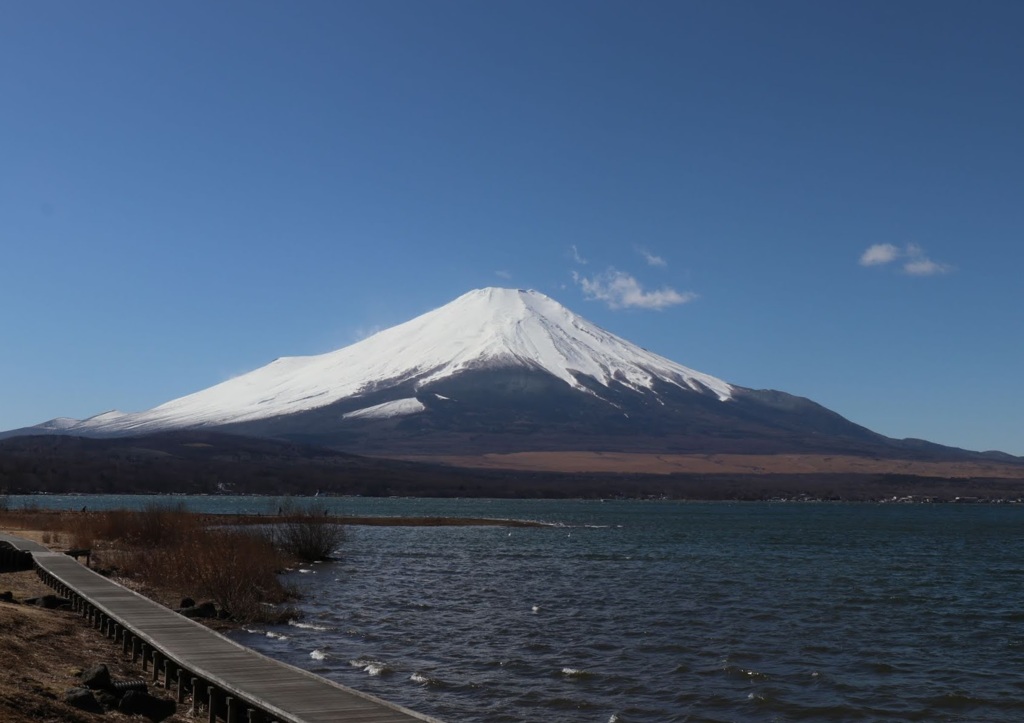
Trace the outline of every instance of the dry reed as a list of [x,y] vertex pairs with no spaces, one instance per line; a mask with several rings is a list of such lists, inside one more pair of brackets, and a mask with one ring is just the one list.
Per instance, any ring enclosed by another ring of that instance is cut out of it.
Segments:
[[62,539],[60,533],[68,534],[74,548],[90,549],[106,566],[116,566],[116,572],[142,587],[163,592],[165,597],[178,596],[212,601],[231,618],[240,622],[275,620],[291,611],[278,611],[276,606],[290,598],[290,591],[278,580],[278,573],[286,567],[287,560],[275,546],[270,535],[259,529],[240,529],[208,526],[203,515],[188,511],[184,506],[150,505],[141,510],[116,510],[97,512],[49,513],[27,512],[0,514],[0,522],[5,526],[41,530],[55,541]]

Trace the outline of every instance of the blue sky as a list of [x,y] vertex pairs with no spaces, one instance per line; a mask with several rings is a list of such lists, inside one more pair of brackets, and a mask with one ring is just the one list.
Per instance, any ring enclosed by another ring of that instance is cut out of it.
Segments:
[[1024,454],[1024,286],[1021,282],[1024,200],[1024,4],[1017,2],[533,2],[7,2],[0,19],[0,430],[61,416],[84,417],[112,408],[138,411],[263,365],[278,356],[326,352],[445,303],[469,289],[495,285],[539,289],[610,331],[684,364],[741,385],[805,395],[883,434]]

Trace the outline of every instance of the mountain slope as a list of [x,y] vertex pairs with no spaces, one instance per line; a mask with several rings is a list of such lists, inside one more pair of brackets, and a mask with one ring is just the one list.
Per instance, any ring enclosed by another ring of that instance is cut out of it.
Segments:
[[[490,288],[469,292],[445,306],[335,352],[310,357],[285,357],[247,374],[137,414],[109,412],[73,425],[65,418],[45,425],[53,431],[81,434],[134,434],[173,429],[242,423],[321,408],[344,399],[368,396],[381,389],[412,384],[411,392],[464,371],[513,367],[546,372],[579,392],[589,388],[577,380],[581,374],[605,386],[614,381],[639,389],[650,389],[655,379],[695,391],[708,392],[723,400],[730,398],[732,386],[635,346],[603,330],[538,292]],[[419,408],[408,401],[402,406],[377,410],[377,416],[409,413]]]
[[318,356],[281,358],[250,373],[140,413],[108,412],[81,422],[63,418],[15,432],[103,437],[151,434],[183,429],[208,429],[242,435],[283,439],[373,455],[443,455],[579,450],[659,454],[699,453],[754,454],[838,454],[915,459],[988,459],[992,456],[912,441],[892,440],[855,424],[812,401],[781,392],[742,388],[647,351],[598,327],[537,291],[488,288],[469,292],[446,305],[345,348]]

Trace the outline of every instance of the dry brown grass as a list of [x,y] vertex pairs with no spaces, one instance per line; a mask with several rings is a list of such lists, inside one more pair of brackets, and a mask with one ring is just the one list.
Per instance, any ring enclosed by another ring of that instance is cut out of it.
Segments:
[[247,622],[278,619],[282,613],[273,606],[287,601],[290,592],[281,583],[277,575],[287,564],[268,537],[255,530],[217,529],[203,528],[171,545],[167,544],[136,552],[125,571],[133,577],[179,589],[197,600],[212,600],[220,608],[228,612],[234,620]]
[[[80,711],[63,703],[61,699],[64,692],[77,684],[77,676],[82,670],[99,663],[106,663],[116,679],[139,679],[145,674],[123,655],[120,648],[89,626],[82,624],[82,619],[71,612],[0,602],[0,659],[4,660],[4,673],[0,677],[0,721],[7,723],[36,723],[43,721],[66,723],[91,723],[95,721],[122,721],[141,720],[111,711],[102,716]],[[33,572],[0,574],[0,590],[12,590],[15,600],[52,593]],[[167,719],[165,723],[184,723],[195,720],[181,712]]]
[[275,620],[291,611],[278,611],[274,606],[284,602],[290,597],[289,590],[278,580],[278,572],[287,566],[287,561],[275,548],[269,536],[257,528],[244,529],[210,526],[210,519],[179,506],[152,505],[137,511],[122,510],[44,514],[30,511],[20,518],[17,512],[0,513],[0,525],[9,529],[41,531],[31,536],[59,549],[66,546],[93,550],[93,567],[105,568],[123,581],[168,605],[175,606],[184,597],[212,601],[237,622]]

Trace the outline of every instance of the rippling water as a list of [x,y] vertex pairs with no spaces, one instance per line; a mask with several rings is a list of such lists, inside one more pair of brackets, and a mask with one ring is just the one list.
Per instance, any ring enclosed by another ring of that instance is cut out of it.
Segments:
[[[341,500],[336,511],[354,514],[442,514],[526,518],[554,523],[544,528],[350,528],[339,562],[315,565],[288,577],[304,591],[303,618],[295,624],[237,633],[237,639],[265,653],[448,721],[622,721],[907,720],[1024,721],[1024,507],[942,505],[746,504],[433,500]],[[276,510],[276,501],[208,499],[189,503],[202,508],[260,505]]]
[[[305,592],[303,624],[241,634],[241,641],[289,662],[450,721],[640,721],[845,719],[1018,721],[1024,718],[1024,509],[1004,507],[540,502],[515,504],[510,516],[541,518],[564,526],[535,529],[471,528],[352,528],[340,563],[316,565],[291,577]],[[501,503],[489,503],[491,515],[502,511]]]

